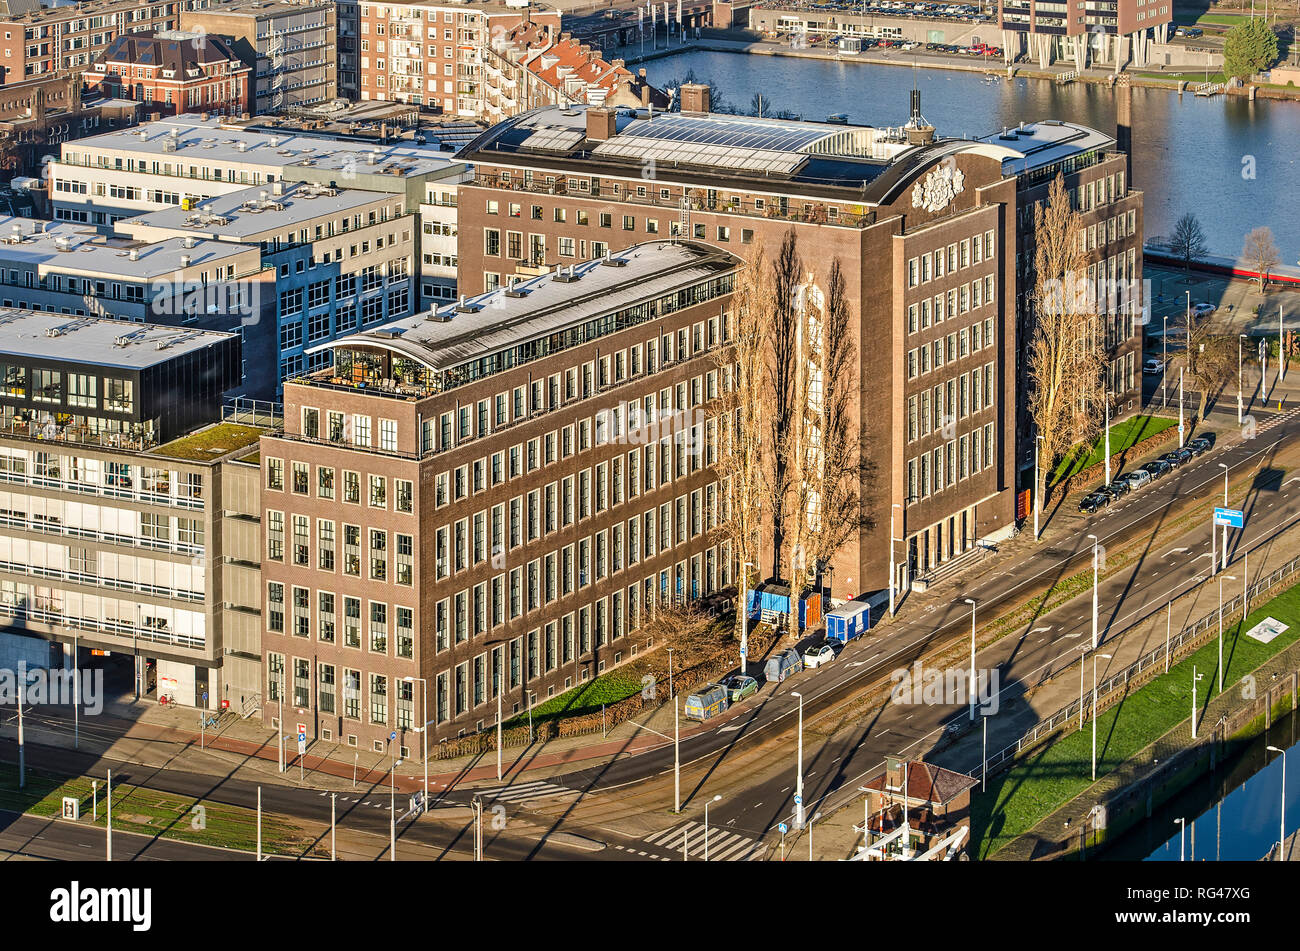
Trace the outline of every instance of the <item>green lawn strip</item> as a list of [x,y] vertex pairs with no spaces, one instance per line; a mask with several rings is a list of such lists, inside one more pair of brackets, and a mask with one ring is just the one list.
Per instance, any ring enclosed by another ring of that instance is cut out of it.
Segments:
[[[255,851],[257,838],[256,811],[225,804],[203,802],[192,797],[115,783],[113,793],[113,826],[115,830],[148,834],[192,843],[251,851]],[[19,789],[17,765],[3,762],[0,766],[0,808],[51,818],[61,816],[63,797],[74,796],[79,800],[82,822],[103,828],[107,826],[105,784],[101,779],[98,788],[98,820],[92,820],[92,781],[84,777],[65,779],[29,767],[26,772],[26,786]],[[262,843],[264,853],[302,854],[312,838],[279,818],[262,813]],[[200,814],[194,811],[194,805],[202,805],[204,828],[196,829],[193,824]]]
[[[601,675],[588,682],[549,699],[532,710],[532,720],[534,724],[544,720],[561,719],[599,712],[602,706],[612,705],[640,692],[643,686],[639,680],[631,678],[626,671],[620,670]],[[528,724],[528,714],[524,713],[504,722],[504,729]]]
[[[1125,451],[1138,442],[1164,431],[1176,425],[1178,421],[1169,417],[1144,415],[1132,417],[1112,424],[1110,430],[1111,458]],[[1103,431],[1089,449],[1080,444],[1069,449],[1048,478],[1054,484],[1104,460],[1105,451],[1105,436]]]
[[[1026,760],[991,781],[989,794],[976,796],[972,805],[972,831],[979,859],[988,857],[1090,787],[1091,722],[1083,728],[1033,752]],[[1199,650],[1097,717],[1098,778],[1106,774],[1190,717],[1193,667],[1204,676],[1196,691],[1199,708],[1217,695],[1217,639],[1213,639]],[[1300,585],[1290,588],[1250,614],[1245,624],[1224,629],[1225,690],[1239,690],[1241,679],[1300,638]],[[1289,629],[1266,645],[1243,634],[1267,616],[1289,624]]]
[[1206,13],[1199,15],[1194,25],[1202,25],[1233,26],[1245,21],[1250,18],[1248,14],[1217,14]]

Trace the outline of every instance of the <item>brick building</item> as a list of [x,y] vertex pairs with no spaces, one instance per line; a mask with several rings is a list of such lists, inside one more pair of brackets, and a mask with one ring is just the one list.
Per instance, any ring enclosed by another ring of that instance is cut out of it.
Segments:
[[0,13],[0,82],[6,84],[59,71],[83,71],[120,34],[146,30],[166,30],[178,27],[183,0],[85,0],[74,4]]
[[399,756],[421,755],[412,729],[429,720],[436,740],[494,724],[498,691],[508,718],[651,647],[640,630],[650,605],[707,594],[732,583],[730,555],[713,530],[726,515],[724,491],[711,468],[717,449],[716,401],[727,380],[718,363],[738,258],[719,248],[660,240],[633,248],[333,342],[331,367],[285,383],[285,429],[262,439],[266,599],[266,722],[276,726],[283,696],[316,738],[383,752],[390,730],[399,732]]
[[148,114],[174,115],[185,112],[215,113],[238,116],[250,110],[250,69],[223,39],[214,35],[176,31],[147,32],[119,36],[99,56],[84,77],[87,86],[111,96],[139,101]]
[[[773,254],[787,232],[795,233],[806,291],[821,293],[832,259],[840,259],[857,334],[860,401],[853,410],[863,466],[861,528],[832,564],[840,597],[888,589],[892,560],[900,590],[1011,530],[1015,522],[1018,413],[1024,384],[1025,266],[1032,261],[1032,207],[1059,171],[1088,222],[1090,271],[1132,283],[1141,277],[1141,195],[1127,187],[1124,159],[1108,134],[1051,119],[981,140],[939,139],[918,115],[905,128],[874,128],[709,114],[706,87],[682,88],[682,114],[650,116],[643,110],[545,109],[496,125],[458,154],[476,167],[474,184],[460,187],[461,235],[485,235],[484,241],[461,240],[459,287],[468,293],[509,283],[511,275],[564,264],[660,237],[686,237],[745,255],[759,241]],[[1133,374],[1141,333],[1131,312],[1098,318],[1107,339],[1115,405],[1129,407],[1141,382]]]

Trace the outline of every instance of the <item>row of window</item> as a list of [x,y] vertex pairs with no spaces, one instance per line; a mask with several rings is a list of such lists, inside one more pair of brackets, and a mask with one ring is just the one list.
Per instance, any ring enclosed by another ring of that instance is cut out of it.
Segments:
[[911,380],[963,358],[985,347],[994,346],[996,342],[993,336],[993,317],[948,334],[908,351],[907,379]]
[[909,460],[907,466],[908,490],[908,504],[914,504],[939,493],[980,472],[995,465],[994,423],[988,423],[982,427],[948,441],[943,445]]
[[908,442],[912,441],[944,428],[997,404],[994,377],[994,362],[989,363],[934,386],[908,398]]
[[[342,524],[341,551],[333,520],[317,518],[316,523],[316,568],[333,572],[337,562],[344,576],[365,577],[370,581],[389,582],[405,586],[414,585],[414,546],[412,534],[392,533],[393,546],[390,551],[390,533],[386,530]],[[286,554],[286,521],[284,512],[269,509],[266,514],[267,557],[270,561],[312,567],[311,547],[312,543],[311,520],[307,515],[293,514],[289,516],[289,549]]]
[[908,306],[907,325],[909,334],[924,330],[931,326],[959,316],[982,306],[995,304],[996,278],[992,273],[983,277],[916,302]]
[[907,287],[911,288],[942,277],[947,273],[978,264],[987,259],[992,260],[995,256],[995,231],[989,230],[983,234],[948,244],[946,248],[941,248],[909,259],[907,265]]

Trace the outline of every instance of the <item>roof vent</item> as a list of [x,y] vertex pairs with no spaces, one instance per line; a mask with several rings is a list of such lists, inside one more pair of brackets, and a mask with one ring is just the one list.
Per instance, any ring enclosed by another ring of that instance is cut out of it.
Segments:
[[237,150],[242,153],[248,151],[248,143],[242,140],[237,143]]
[[371,332],[372,335],[389,339],[395,339],[400,337],[404,331],[404,328],[379,328]]
[[269,145],[273,148],[279,147],[281,141],[278,136],[272,136],[269,141]]
[[196,245],[197,241],[195,237],[186,235],[182,239],[182,243],[185,248],[190,249]]
[[578,281],[582,275],[577,274],[574,267],[570,265],[566,272],[561,265],[557,265],[557,270],[552,280],[563,283],[570,283]]
[[188,255],[182,255],[180,258],[180,265],[182,268],[187,267],[191,264],[191,257]]
[[518,299],[527,297],[528,291],[517,284],[506,289],[504,293],[506,297]]
[[444,323],[452,321],[452,314],[436,311],[431,311],[426,318],[426,320],[432,322],[440,322]]
[[626,259],[612,256],[611,252],[607,249],[605,253],[605,256],[601,263],[607,266],[620,267],[624,267],[627,263]]
[[462,295],[456,308],[456,313],[476,313],[482,309],[479,305],[467,303],[466,296]]
[[133,247],[129,252],[129,259],[132,261],[139,261],[139,249]]

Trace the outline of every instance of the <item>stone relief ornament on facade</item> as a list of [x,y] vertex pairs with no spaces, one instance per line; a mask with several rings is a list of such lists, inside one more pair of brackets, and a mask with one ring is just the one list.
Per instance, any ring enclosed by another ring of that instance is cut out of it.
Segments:
[[933,213],[943,210],[964,190],[964,173],[952,165],[944,164],[935,168],[914,186],[912,193],[912,206]]

